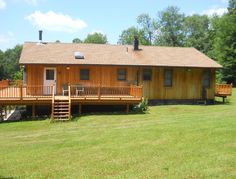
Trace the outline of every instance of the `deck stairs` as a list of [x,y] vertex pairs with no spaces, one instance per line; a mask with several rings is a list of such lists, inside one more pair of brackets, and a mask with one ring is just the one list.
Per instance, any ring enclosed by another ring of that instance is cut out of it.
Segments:
[[71,119],[71,105],[70,100],[68,96],[55,96],[54,100],[52,102],[52,120],[55,121],[67,121]]

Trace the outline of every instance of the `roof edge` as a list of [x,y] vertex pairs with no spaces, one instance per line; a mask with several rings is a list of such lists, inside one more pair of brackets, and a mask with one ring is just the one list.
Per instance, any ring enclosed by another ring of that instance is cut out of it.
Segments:
[[129,64],[130,65],[124,64],[82,64],[66,63],[62,64],[50,63],[19,63],[19,65],[53,65],[62,66],[71,65],[76,66],[74,65],[83,66],[94,66],[92,65],[101,66],[121,66],[138,67],[165,67],[169,68],[167,67],[176,68],[203,68],[220,69],[224,67],[221,64],[220,67],[216,67],[202,66],[175,66],[171,65],[173,66],[163,65],[136,65],[138,64],[133,65]]

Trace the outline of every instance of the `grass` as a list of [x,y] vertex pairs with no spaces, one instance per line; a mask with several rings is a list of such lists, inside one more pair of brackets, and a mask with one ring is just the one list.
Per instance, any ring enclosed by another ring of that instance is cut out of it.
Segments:
[[171,178],[175,179],[180,178],[236,178],[236,89],[233,90],[234,97],[229,98],[230,102],[226,104],[208,105],[180,105],[160,106],[150,107],[148,114],[114,115],[91,115],[80,117],[77,121],[64,123],[50,123],[49,120],[8,123],[0,123],[0,178],[62,178]]

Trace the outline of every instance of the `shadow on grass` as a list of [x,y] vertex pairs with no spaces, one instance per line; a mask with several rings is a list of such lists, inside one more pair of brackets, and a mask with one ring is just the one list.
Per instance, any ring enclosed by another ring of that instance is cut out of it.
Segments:
[[16,179],[16,177],[6,177],[0,176],[0,179]]
[[57,122],[70,122],[77,121],[81,118],[79,117],[88,116],[93,116],[98,115],[96,116],[105,115],[109,116],[118,115],[141,115],[147,114],[150,112],[146,111],[131,111],[127,114],[128,113],[124,112],[118,111],[120,112],[97,112],[83,113],[83,114],[79,116],[78,114],[72,115],[72,116],[71,120],[65,121],[51,121],[50,117],[47,116],[43,117],[38,117],[34,119],[30,117],[24,118],[19,120],[15,120],[9,121],[8,120],[4,121],[0,121],[0,125],[2,123],[8,123],[25,122],[38,121],[42,121],[47,120],[52,123]]
[[73,114],[72,121],[76,121],[80,120],[80,117],[89,116],[99,116],[104,115],[109,116],[120,115],[124,116],[135,115],[142,115],[150,113],[148,111],[142,112],[144,111],[137,111],[139,112],[134,111],[130,111],[128,114],[125,112],[97,112],[83,113],[83,114],[79,116],[80,115],[74,115]]
[[231,105],[232,104],[231,100],[226,98],[224,103],[223,100],[217,100],[213,101],[215,102],[215,105]]
[[8,120],[0,121],[0,125],[2,123],[9,123],[24,122],[39,121],[50,120],[50,118],[46,117],[39,117],[34,119],[30,118],[25,118],[17,120]]

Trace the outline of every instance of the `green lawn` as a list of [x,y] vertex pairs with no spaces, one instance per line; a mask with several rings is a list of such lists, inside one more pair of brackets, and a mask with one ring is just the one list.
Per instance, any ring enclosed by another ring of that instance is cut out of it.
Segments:
[[231,103],[225,104],[211,105],[207,106],[203,105],[181,105],[161,106],[151,107],[148,114],[112,115],[91,115],[80,117],[77,121],[60,123],[50,123],[49,120],[24,122],[6,123],[0,124],[0,177],[27,178],[122,178],[187,178],[236,178],[236,89],[233,90],[234,96],[229,99]]

